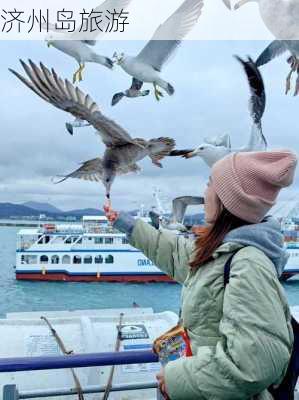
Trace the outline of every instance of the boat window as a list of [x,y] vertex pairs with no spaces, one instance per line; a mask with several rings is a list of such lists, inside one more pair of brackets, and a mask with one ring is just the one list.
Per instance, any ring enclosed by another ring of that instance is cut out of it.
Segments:
[[122,244],[128,244],[129,242],[127,238],[122,238]]
[[95,257],[95,264],[102,264],[103,262],[103,257],[100,255],[99,255]]
[[53,255],[51,258],[51,264],[59,264],[59,256],[57,255]]
[[66,244],[71,244],[72,242],[72,237],[68,237],[65,241]]
[[84,259],[84,264],[92,264],[92,256],[85,256]]
[[79,256],[74,256],[73,259],[73,264],[81,264],[81,257]]
[[44,255],[43,254],[40,258],[40,263],[43,264],[47,264],[48,262],[48,256]]
[[103,238],[101,237],[95,237],[95,244],[103,244]]
[[45,242],[46,244],[50,242],[50,236],[45,236]]
[[37,244],[42,244],[43,242],[43,237],[44,236],[40,235],[39,234]]
[[21,264],[37,264],[37,256],[35,255],[22,255],[21,258]]
[[77,236],[73,242],[75,243],[76,241],[76,244],[82,244],[82,237],[78,238]]
[[113,264],[114,262],[114,257],[111,255],[107,256],[105,259],[105,263],[108,264]]
[[70,264],[71,260],[70,256],[68,255],[64,255],[62,259],[62,263],[65,264]]
[[113,238],[109,237],[106,237],[105,240],[105,244],[113,244]]

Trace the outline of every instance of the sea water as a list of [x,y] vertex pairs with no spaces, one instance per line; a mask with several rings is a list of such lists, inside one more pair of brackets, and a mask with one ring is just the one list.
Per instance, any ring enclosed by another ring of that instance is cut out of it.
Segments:
[[[180,296],[181,290],[180,285],[165,283],[134,284],[126,283],[82,283],[60,282],[41,282],[19,281],[15,280],[15,273],[14,269],[15,263],[16,235],[19,228],[11,227],[0,227],[0,318],[9,312],[67,310],[131,307],[134,302],[143,307],[152,307],[155,312],[170,310],[178,313],[180,306]],[[291,305],[299,305],[299,278],[293,278],[284,284],[287,296]]]

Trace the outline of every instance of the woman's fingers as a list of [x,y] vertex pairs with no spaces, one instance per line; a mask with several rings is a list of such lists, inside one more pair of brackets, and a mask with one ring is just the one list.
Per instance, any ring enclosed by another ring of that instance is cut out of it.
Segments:
[[107,205],[104,205],[103,209],[104,209],[105,214],[109,222],[113,223],[114,222],[115,222],[118,217],[118,212],[115,211],[111,209],[111,207]]

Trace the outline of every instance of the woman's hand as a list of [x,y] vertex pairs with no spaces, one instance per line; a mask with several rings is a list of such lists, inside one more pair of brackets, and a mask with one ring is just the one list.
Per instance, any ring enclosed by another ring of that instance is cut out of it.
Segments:
[[105,204],[103,208],[105,213],[105,214],[109,222],[112,224],[116,221],[119,215],[119,213],[113,210],[110,206],[106,205]]
[[156,374],[157,381],[158,379],[159,388],[164,397],[169,400],[169,398],[167,394],[166,388],[165,377],[165,373],[164,368],[161,368],[161,369],[157,375]]

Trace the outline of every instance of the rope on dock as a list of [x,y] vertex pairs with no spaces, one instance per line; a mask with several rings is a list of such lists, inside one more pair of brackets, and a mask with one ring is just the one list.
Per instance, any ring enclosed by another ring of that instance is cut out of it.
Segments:
[[[45,322],[48,326],[60,349],[64,355],[69,355],[73,354],[73,350],[69,351],[67,351],[65,346],[62,340],[47,318],[43,316],[41,316],[41,320],[44,320]],[[70,368],[75,383],[75,387],[78,394],[78,400],[84,400],[83,390],[78,377],[77,376],[73,368]]]
[[[112,388],[113,378],[115,370],[115,366],[114,364],[111,368],[107,384],[102,400],[107,400],[111,391]],[[121,331],[124,314],[122,313],[120,314],[119,323],[117,327],[117,335],[115,347],[115,352],[119,352],[120,348],[121,340]]]

